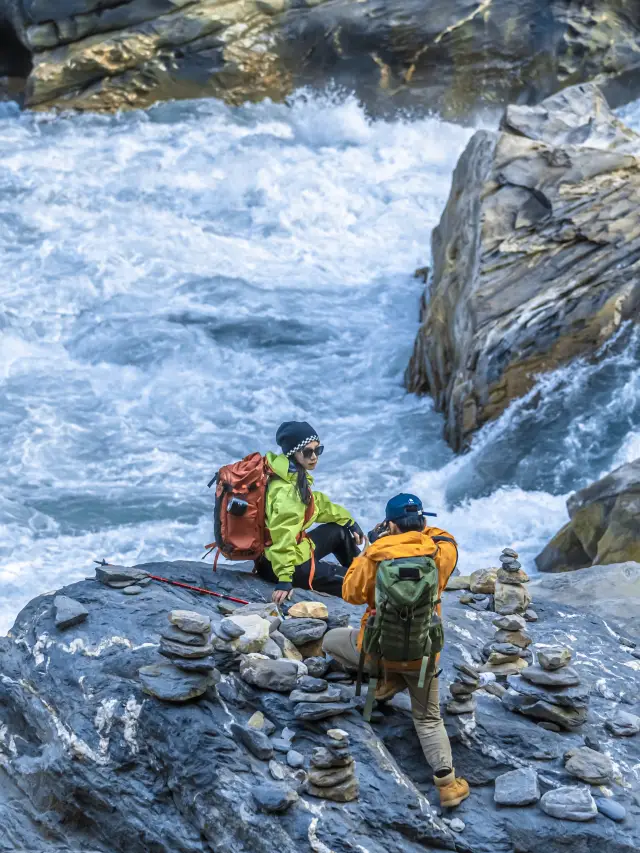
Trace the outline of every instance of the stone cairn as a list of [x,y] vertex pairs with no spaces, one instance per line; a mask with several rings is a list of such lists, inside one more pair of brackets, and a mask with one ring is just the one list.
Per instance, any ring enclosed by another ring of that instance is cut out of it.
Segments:
[[151,579],[146,571],[137,568],[115,565],[110,565],[105,563],[96,565],[96,579],[101,583],[113,589],[119,590],[126,595],[137,595],[141,593],[144,587],[151,583]]
[[509,548],[505,548],[500,557],[501,568],[478,569],[467,576],[456,576],[449,579],[447,590],[464,590],[458,601],[478,611],[494,611],[502,615],[510,615],[515,613],[523,615],[526,621],[537,621],[537,614],[530,608],[531,598],[525,586],[529,579],[517,559],[518,553]]
[[[225,604],[217,605],[226,616],[214,628],[214,655],[219,667],[231,675],[231,680],[220,684],[219,691],[232,689],[233,674],[237,669],[240,680],[257,689],[287,695],[295,723],[317,722],[354,710],[356,704],[346,685],[352,678],[323,654],[322,639],[329,627],[343,626],[348,620],[344,617],[330,617],[325,605],[318,602],[298,602],[289,609],[286,617],[282,618],[273,604],[250,604],[233,610]],[[261,783],[254,791],[254,798],[261,811],[285,812],[303,789],[310,795],[345,803],[358,797],[359,790],[354,762],[349,752],[348,733],[338,729],[329,730],[327,745],[314,749],[308,775],[305,769],[306,757],[292,747],[297,730],[285,725],[281,732],[262,712],[256,712],[245,725],[235,721],[231,726],[231,733],[259,760],[269,762],[268,769],[273,782]],[[277,753],[283,754],[283,761],[276,758]]]
[[520,675],[510,675],[507,679],[510,690],[502,698],[502,702],[508,709],[538,720],[541,726],[553,731],[572,730],[580,727],[587,718],[590,687],[582,684],[576,669],[568,665],[571,660],[571,650],[563,645],[537,650],[537,665],[528,666]]
[[476,708],[476,702],[473,694],[481,685],[480,675],[478,671],[472,667],[463,663],[453,665],[457,671],[455,679],[449,686],[450,693],[452,694],[452,700],[447,703],[446,709],[449,714],[458,715],[470,713],[474,712]]
[[182,610],[172,610],[168,615],[168,624],[161,630],[160,645],[160,653],[168,662],[142,667],[139,671],[140,679],[145,692],[162,700],[172,702],[183,702],[199,697],[219,681],[220,675],[216,669],[212,655],[213,647],[210,640],[211,630],[211,622],[209,617],[192,611]]
[[349,750],[349,736],[347,732],[341,729],[332,729],[327,732],[328,738],[326,745],[314,748],[312,753],[306,791],[309,795],[337,802],[347,802],[357,799],[359,792],[359,783],[355,773],[356,764]]
[[[496,612],[499,614],[493,621],[496,631],[494,638],[484,649],[485,662],[480,671],[493,673],[497,677],[507,678],[512,675],[516,675],[525,669],[533,658],[528,648],[533,640],[525,630],[527,620],[525,616],[531,602],[530,596],[525,586],[529,579],[518,560],[518,553],[506,547],[500,556],[501,568],[497,570],[494,599]],[[538,617],[530,610],[528,618],[532,621]]]

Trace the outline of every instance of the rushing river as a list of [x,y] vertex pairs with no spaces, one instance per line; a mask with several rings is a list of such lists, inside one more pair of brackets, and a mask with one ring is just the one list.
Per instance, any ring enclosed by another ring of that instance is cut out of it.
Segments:
[[530,570],[535,554],[564,521],[566,494],[640,452],[640,344],[633,336],[617,342],[596,368],[578,364],[544,379],[537,390],[480,434],[471,452],[456,459],[442,440],[442,421],[429,400],[406,395],[401,380],[415,338],[421,285],[412,272],[430,262],[430,235],[447,198],[452,170],[472,131],[434,119],[370,123],[355,101],[299,97],[289,106],[260,105],[231,110],[214,101],[162,105],[147,112],[114,117],[25,115],[0,103],[0,629],[6,630],[20,607],[34,595],[92,574],[92,559],[104,557],[129,564],[160,558],[198,559],[211,536],[212,497],[205,484],[218,466],[253,450],[273,448],[275,428],[283,419],[309,419],[326,444],[316,484],[351,509],[364,526],[379,520],[387,497],[399,490],[416,490],[462,543],[462,570],[491,565],[504,544],[517,547]]

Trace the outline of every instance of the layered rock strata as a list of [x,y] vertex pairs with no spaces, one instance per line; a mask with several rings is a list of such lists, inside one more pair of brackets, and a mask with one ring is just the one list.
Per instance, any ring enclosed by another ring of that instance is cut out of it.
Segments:
[[602,0],[598,3],[575,4],[567,0],[545,0],[523,3],[518,0],[432,0],[426,3],[403,0],[306,0],[156,0],[0,0],[0,78],[13,93],[23,92],[28,106],[69,108],[98,111],[144,107],[158,100],[214,96],[234,105],[267,97],[282,101],[300,86],[338,83],[378,112],[407,108],[433,108],[448,118],[467,117],[479,108],[494,108],[514,100],[530,102],[540,99],[566,85],[595,78],[611,84],[618,98],[632,99],[639,90],[640,14],[632,0]]
[[579,356],[597,356],[605,342],[627,321],[638,321],[640,300],[640,139],[615,117],[596,85],[581,85],[561,91],[534,107],[508,106],[499,132],[476,131],[457,164],[446,209],[432,237],[433,275],[406,381],[409,391],[432,394],[437,409],[445,414],[445,438],[456,451],[467,447],[480,426],[498,417],[513,400],[529,393],[539,375]]

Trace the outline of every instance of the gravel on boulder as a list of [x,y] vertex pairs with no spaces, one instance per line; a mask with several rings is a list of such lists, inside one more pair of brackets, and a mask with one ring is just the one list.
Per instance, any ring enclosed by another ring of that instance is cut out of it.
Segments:
[[308,782],[306,786],[306,791],[309,795],[338,802],[349,802],[358,798],[359,790],[359,785],[357,777],[353,776],[342,783],[331,787],[321,787]]
[[102,583],[107,585],[114,582],[126,582],[126,585],[130,585],[148,578],[148,573],[141,569],[115,565],[97,565],[95,569],[96,579]]
[[335,687],[328,686],[327,689],[321,692],[312,692],[308,693],[302,690],[296,689],[290,695],[290,701],[294,703],[306,702],[311,703],[327,703],[340,702],[342,699],[342,691]]
[[64,595],[56,595],[53,602],[55,614],[55,624],[58,629],[62,630],[79,624],[87,618],[89,611],[84,605],[74,599]]
[[204,634],[198,634],[186,632],[172,624],[168,624],[162,627],[160,634],[161,638],[173,642],[196,647],[202,647],[207,646],[208,636]]
[[283,659],[273,660],[253,655],[248,655],[241,660],[240,667],[240,677],[249,684],[267,690],[289,693],[295,688],[299,670],[296,662]]
[[200,696],[216,683],[216,669],[208,673],[188,673],[169,663],[161,663],[142,667],[139,671],[140,680],[145,692],[159,699],[169,702],[185,702]]
[[585,746],[567,751],[565,756],[567,760],[565,766],[566,771],[575,777],[592,785],[606,785],[613,779],[614,767],[611,758],[603,753],[593,750]]
[[306,721],[310,721],[323,719],[350,711],[355,707],[353,703],[335,702],[316,703],[314,702],[301,702],[294,707],[294,716],[299,720]]
[[169,658],[175,658],[194,659],[209,656],[213,651],[213,647],[211,644],[199,645],[188,645],[170,640],[161,637],[160,642],[160,654]]
[[326,679],[314,677],[309,674],[298,679],[296,686],[297,689],[310,693],[321,692],[327,689],[328,685]]
[[606,721],[605,726],[610,733],[617,737],[629,737],[637,734],[640,730],[640,717],[626,711],[618,710],[613,717]]
[[235,722],[231,724],[231,732],[235,738],[239,741],[258,759],[267,761],[273,757],[274,752],[274,748],[266,734],[258,729],[250,726],[243,726]]
[[328,608],[324,603],[313,601],[302,601],[294,604],[288,609],[287,614],[289,617],[300,618],[307,618],[327,620],[329,616]]
[[596,804],[589,790],[581,787],[565,786],[546,792],[540,800],[540,806],[544,812],[550,816],[558,819],[582,822],[594,819],[597,813]]
[[170,622],[182,630],[188,633],[201,634],[206,634],[210,632],[211,628],[211,621],[209,617],[198,613],[194,611],[176,609],[171,611],[168,616]]
[[325,621],[320,619],[302,618],[291,618],[283,621],[279,629],[280,633],[297,646],[302,646],[311,642],[321,640],[327,630],[327,625]]
[[286,785],[279,785],[275,783],[265,782],[253,788],[252,794],[257,804],[262,811],[279,814],[288,810],[292,804],[296,802],[299,798],[297,793]]
[[291,768],[296,769],[300,768],[304,766],[305,760],[304,756],[299,752],[295,750],[290,750],[287,754],[286,759],[288,764]]
[[214,628],[215,632],[221,639],[228,640],[233,640],[245,635],[245,629],[239,624],[231,618],[225,617]]
[[580,678],[578,672],[572,667],[564,667],[554,670],[547,670],[537,666],[533,665],[522,671],[522,678],[534,684],[546,687],[574,687],[580,685]]
[[615,822],[623,822],[626,816],[626,810],[621,804],[610,798],[598,797],[593,799],[599,812],[600,812]]
[[540,792],[537,772],[532,768],[528,767],[511,771],[501,775],[495,779],[494,801],[498,804],[508,806],[523,806],[532,804],[540,799]]
[[526,631],[526,622],[524,618],[516,614],[512,614],[510,615],[501,615],[492,620],[492,624],[499,629],[509,631]]
[[537,654],[538,662],[543,669],[551,671],[556,670],[565,666],[570,662],[572,655],[571,648],[561,646],[537,650]]

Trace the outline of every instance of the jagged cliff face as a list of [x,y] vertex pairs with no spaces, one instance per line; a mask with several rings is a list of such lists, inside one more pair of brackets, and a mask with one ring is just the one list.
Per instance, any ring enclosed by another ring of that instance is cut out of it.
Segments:
[[564,0],[436,0],[305,0],[129,0],[0,0],[0,53],[15,55],[18,44],[28,64],[14,59],[4,74],[22,81],[27,106],[104,110],[141,107],[162,99],[214,95],[232,104],[269,97],[281,100],[301,85],[325,85],[332,80],[354,90],[375,112],[410,107],[429,108],[451,118],[467,116],[479,107],[496,107],[514,100],[535,101],[568,84],[595,78],[609,81],[631,98],[640,81],[640,8],[631,0],[611,0],[579,4]]
[[583,354],[593,354],[628,320],[637,321],[640,298],[640,216],[637,209],[640,198],[640,139],[614,117],[597,87],[588,84],[566,90],[535,107],[508,107],[501,132],[476,132],[457,165],[448,203],[432,239],[434,271],[427,304],[407,376],[409,390],[433,395],[437,409],[446,413],[445,438],[456,451],[465,448],[478,427],[502,413],[512,400],[526,394],[538,375]]

